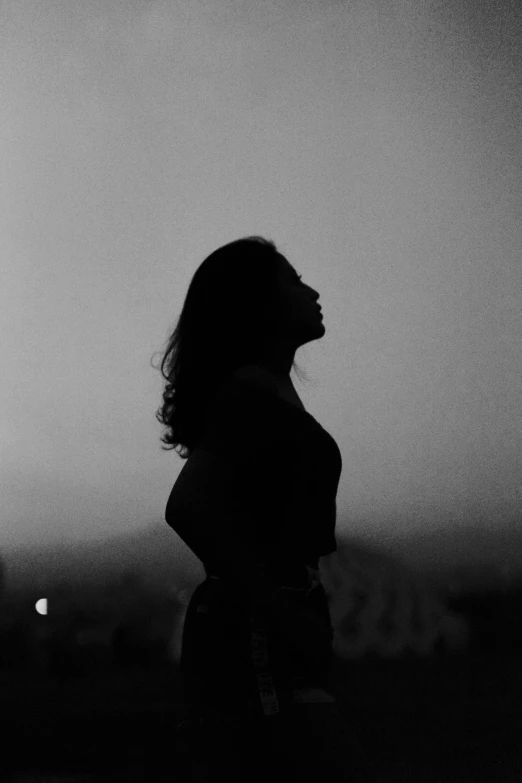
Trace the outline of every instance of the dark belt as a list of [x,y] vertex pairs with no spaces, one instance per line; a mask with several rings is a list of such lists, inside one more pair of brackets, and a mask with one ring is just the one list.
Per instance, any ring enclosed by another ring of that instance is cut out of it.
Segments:
[[[281,579],[281,583],[278,589],[292,591],[303,591],[307,594],[321,583],[319,570],[306,565],[290,571],[287,567],[285,575],[279,572],[270,567],[270,571]],[[207,578],[217,580],[228,581],[226,576],[207,573]]]

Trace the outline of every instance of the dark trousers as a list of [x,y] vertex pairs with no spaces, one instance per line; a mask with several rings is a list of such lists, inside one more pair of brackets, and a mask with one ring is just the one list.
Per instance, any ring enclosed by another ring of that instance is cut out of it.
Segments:
[[[269,715],[263,714],[252,660],[250,643],[251,627],[249,614],[222,585],[206,581],[197,587],[188,608],[183,634],[181,667],[184,687],[186,714],[193,719],[183,741],[193,781],[227,781],[233,783],[258,780],[265,782],[279,775],[305,783],[331,779],[355,783],[378,780],[369,771],[369,760],[365,759],[353,735],[350,720],[339,711],[336,703],[295,704],[293,700],[293,691],[296,683],[324,688],[330,681],[327,661],[333,658],[332,648],[315,670],[296,667],[281,643],[276,643],[267,628],[269,669],[273,676],[279,712]],[[322,586],[309,597],[310,610],[329,615],[326,597]]]

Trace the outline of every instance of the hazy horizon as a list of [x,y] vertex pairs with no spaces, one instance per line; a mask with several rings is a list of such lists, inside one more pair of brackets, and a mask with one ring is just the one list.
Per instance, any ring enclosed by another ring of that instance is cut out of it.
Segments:
[[1,502],[1,553],[66,540],[94,540],[143,528],[144,520],[161,519],[172,485],[185,462],[160,447],[163,430],[155,418],[163,388],[161,374],[152,368],[179,314],[192,275],[207,254],[228,241],[256,233],[268,237],[320,294],[326,335],[297,352],[296,360],[312,382],[293,381],[306,408],[337,441],[344,461],[337,500],[338,533],[388,541],[440,531],[440,556],[444,557],[444,531],[475,530],[470,550],[520,563],[517,547],[522,491],[521,336],[522,275],[520,76],[520,11],[510,2],[433,5],[424,2],[373,0],[356,3],[260,0],[247,5],[149,2],[88,4],[27,1],[3,3],[0,59],[5,77],[1,87],[4,215],[2,277]]

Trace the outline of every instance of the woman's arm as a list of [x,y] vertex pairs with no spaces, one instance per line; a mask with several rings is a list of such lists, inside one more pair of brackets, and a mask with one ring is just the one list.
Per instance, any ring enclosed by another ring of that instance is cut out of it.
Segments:
[[254,525],[255,521],[247,509],[243,509],[238,501],[236,468],[227,460],[206,449],[195,449],[178,477],[168,502],[165,517],[167,522],[201,561],[216,568],[217,572],[226,573],[237,586],[237,593],[254,606],[261,616],[272,621],[278,617],[280,632],[300,658],[316,661],[327,653],[331,640],[331,628],[328,622],[301,608],[291,593],[281,590],[279,582],[269,573],[265,572],[255,555],[233,532],[241,525]]
[[255,521],[247,508],[242,508],[238,490],[239,477],[236,468],[231,462],[207,449],[195,448],[176,480],[166,507],[165,518],[169,525],[203,563],[215,565],[219,572],[226,573],[238,584],[238,590],[244,590],[260,609],[271,608],[272,594],[279,584],[271,576],[263,571],[256,556],[233,532],[240,526],[254,526]]

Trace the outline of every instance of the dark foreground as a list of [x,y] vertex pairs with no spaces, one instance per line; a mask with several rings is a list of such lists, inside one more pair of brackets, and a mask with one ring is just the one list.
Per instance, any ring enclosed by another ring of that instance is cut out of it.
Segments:
[[[387,661],[338,663],[332,679],[341,710],[349,717],[356,742],[371,761],[377,781],[391,783],[461,783],[465,781],[522,782],[522,662],[516,656],[498,657],[492,655],[480,659],[468,656],[428,662]],[[142,781],[186,781],[173,747],[174,726],[180,715],[179,671],[175,667],[160,669],[154,673],[137,669],[54,682],[36,677],[23,681],[11,674],[0,681],[2,700],[2,752],[0,780],[15,783],[33,782]]]

